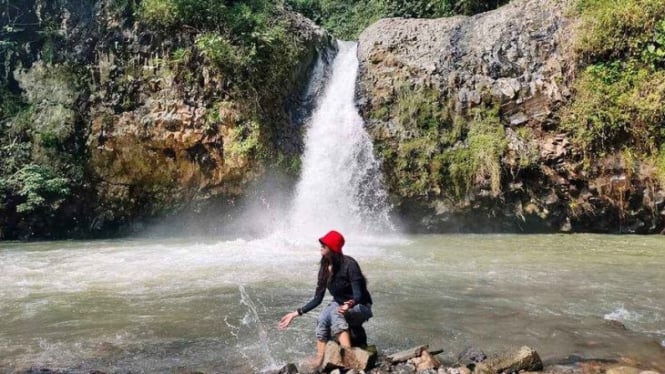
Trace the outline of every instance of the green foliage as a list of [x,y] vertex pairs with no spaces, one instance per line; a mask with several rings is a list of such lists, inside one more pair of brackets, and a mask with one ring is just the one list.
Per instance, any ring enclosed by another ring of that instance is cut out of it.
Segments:
[[655,156],[655,163],[657,171],[657,177],[658,181],[661,186],[665,186],[665,144],[660,146],[659,152]]
[[76,114],[73,109],[79,94],[74,76],[70,70],[63,66],[52,66],[37,63],[30,70],[17,73],[16,77],[24,91],[24,95],[31,109],[23,113],[28,117],[18,118],[13,122],[14,126],[33,135],[38,143],[46,147],[53,147],[66,144],[75,132]]
[[646,47],[642,51],[642,60],[652,68],[658,68],[656,67],[665,68],[665,18],[656,23],[654,33],[652,39],[646,43]]
[[[458,116],[452,119],[447,105],[443,102],[439,92],[433,89],[417,86],[401,86],[397,91],[396,98],[387,117],[395,119],[402,129],[401,133],[405,135],[397,146],[378,143],[377,150],[398,189],[397,193],[402,196],[427,196],[433,194],[448,196],[455,200],[464,199],[478,180],[495,196],[501,192],[501,158],[506,150],[508,142],[500,119],[498,108],[478,108],[473,111],[471,120]],[[386,108],[374,108],[372,112],[383,112]]]
[[[195,42],[197,51],[222,72],[233,86],[245,96],[252,92],[255,96],[268,96],[281,93],[287,87],[284,82],[289,81],[294,65],[299,63],[299,58],[302,51],[279,1],[256,0],[248,1],[148,0],[142,4],[139,14],[144,21],[156,27],[171,29],[185,26],[197,30]],[[190,58],[182,48],[172,53],[172,61],[176,63]],[[249,101],[256,101],[256,97],[251,97]]]
[[587,163],[591,155],[602,155],[626,149],[643,157],[648,157],[657,153],[665,137],[665,36],[665,2],[658,0],[632,0],[619,2],[610,0],[583,0],[577,5],[581,21],[578,40],[574,43],[582,59],[587,65],[578,77],[575,84],[576,96],[562,116],[562,125],[572,136],[576,143],[584,152]]
[[456,198],[463,198],[469,191],[477,180],[488,180],[492,195],[497,196],[501,191],[501,158],[505,151],[508,144],[503,126],[499,119],[498,108],[489,109],[479,108],[475,110],[473,119],[468,125],[468,131],[465,146],[449,149],[440,156],[441,162],[448,167],[448,186]]
[[0,120],[0,157],[3,161],[0,165],[0,226],[10,222],[20,222],[19,227],[12,226],[13,235],[33,235],[35,231],[44,230],[41,234],[57,234],[48,232],[50,225],[57,225],[63,211],[60,207],[80,184],[83,177],[80,148],[77,131],[79,118],[75,109],[81,90],[73,68],[61,65],[48,65],[38,61],[28,71],[15,71],[14,76],[23,91],[21,96],[8,91],[3,91]]
[[208,0],[143,0],[139,11],[139,15],[142,19],[155,26],[172,29],[183,26],[196,27],[210,27],[221,26],[225,20],[226,10],[226,1]]
[[41,29],[38,31],[43,41],[41,52],[42,61],[49,63],[54,63],[58,60],[60,51],[64,43],[64,37],[59,24],[54,20],[50,20],[41,24]]
[[448,119],[448,112],[441,101],[441,93],[437,90],[426,87],[407,87],[403,86],[397,90],[395,107],[397,120],[403,127],[419,132],[438,132],[440,126],[444,124]]
[[260,141],[260,131],[259,124],[255,121],[250,120],[230,129],[230,141],[228,144],[224,144],[224,151],[225,159],[234,160],[245,160],[252,157],[255,153],[259,152],[261,146]]
[[401,128],[403,133],[407,134],[396,148],[390,146],[384,147],[378,146],[377,151],[384,162],[397,176],[397,184],[402,195],[425,195],[429,193],[432,185],[438,185],[442,166],[432,162],[442,147],[441,138],[446,136],[449,122],[447,109],[441,100],[440,92],[434,89],[418,85],[414,86],[404,84],[398,86],[394,103],[371,109],[370,117],[385,120],[389,118],[394,118]]
[[205,33],[198,36],[196,40],[196,47],[200,50],[202,55],[218,66],[224,67],[229,70],[240,69],[246,65],[251,57],[249,54],[243,51],[238,47],[234,46],[227,38],[222,35],[215,33]]
[[360,2],[345,0],[285,0],[287,5],[321,25],[338,38],[346,40],[356,40],[361,32],[368,26],[381,18],[392,17],[421,18],[433,18],[450,16],[458,14],[470,15],[493,9],[508,2],[504,0],[418,0],[414,1],[392,0],[372,0]]
[[180,48],[173,51],[171,58],[171,62],[176,63],[185,63],[190,59],[192,54],[190,50],[186,48]]
[[390,13],[384,0],[371,0],[362,2],[331,0],[298,0],[292,1],[286,0],[287,4],[297,11],[312,19],[334,35],[337,38],[345,40],[355,40],[363,29],[379,19],[386,16]]
[[19,113],[19,112],[25,108],[25,104],[19,95],[12,92],[0,86],[0,121],[13,117]]
[[574,45],[584,61],[591,63],[602,61],[611,61],[615,59],[628,59],[632,57],[638,57],[651,45],[658,48],[658,37],[665,14],[665,3],[661,0],[628,0],[624,1],[608,0],[579,0],[577,4],[577,11],[580,15],[581,23]]
[[17,195],[23,200],[16,207],[17,213],[30,213],[39,209],[53,210],[58,208],[63,201],[69,196],[70,190],[70,179],[59,177],[49,168],[33,164],[28,164],[22,168],[16,173],[8,178],[3,178],[2,185],[17,191]]
[[503,126],[499,119],[498,107],[487,111],[478,108],[468,134],[468,145],[472,154],[473,166],[476,176],[483,177],[489,177],[490,181],[491,191],[495,196],[499,194],[501,190],[501,158],[508,144],[505,135]]

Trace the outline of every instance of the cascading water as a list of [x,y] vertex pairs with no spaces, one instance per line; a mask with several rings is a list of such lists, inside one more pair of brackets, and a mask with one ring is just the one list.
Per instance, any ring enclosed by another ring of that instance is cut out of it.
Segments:
[[394,229],[389,217],[390,209],[380,176],[380,165],[374,157],[371,139],[364,128],[364,123],[354,103],[355,86],[358,67],[356,52],[357,46],[355,42],[346,42],[338,41],[339,51],[334,61],[331,78],[314,112],[305,137],[305,149],[302,160],[302,172],[291,209],[289,223],[291,230],[298,232],[320,233],[334,227],[345,232],[361,232],[365,233],[382,232]]

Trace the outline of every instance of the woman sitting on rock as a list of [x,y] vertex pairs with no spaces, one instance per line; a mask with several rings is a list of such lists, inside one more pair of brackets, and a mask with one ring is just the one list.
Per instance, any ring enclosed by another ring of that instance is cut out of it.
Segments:
[[333,299],[318,317],[316,332],[317,342],[317,355],[315,364],[320,365],[323,360],[327,341],[336,337],[342,347],[351,348],[353,338],[355,345],[366,345],[366,338],[362,324],[372,317],[371,307],[372,299],[367,289],[367,282],[357,262],[351,257],[342,254],[342,248],[345,242],[344,238],[338,231],[331,231],[318,240],[321,244],[321,259],[316,290],[313,299],[297,310],[286,314],[278,324],[281,329],[287,328],[294,318],[302,315],[317,307],[322,302],[327,287]]

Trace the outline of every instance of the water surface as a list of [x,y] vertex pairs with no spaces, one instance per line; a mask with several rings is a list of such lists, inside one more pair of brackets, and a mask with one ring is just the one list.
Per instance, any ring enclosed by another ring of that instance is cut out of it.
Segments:
[[[82,242],[2,243],[0,259],[0,371],[7,372],[33,367],[49,367],[84,373],[92,369],[120,372],[170,372],[179,368],[216,372],[256,372],[291,362],[299,362],[313,353],[315,318],[320,308],[296,320],[290,329],[282,332],[275,327],[281,315],[304,304],[313,294],[319,254],[316,240],[298,240],[277,235],[261,240],[127,240]],[[450,362],[467,346],[475,346],[490,354],[511,346],[532,345],[548,364],[573,359],[615,359],[631,356],[649,367],[665,370],[665,274],[665,244],[661,237],[580,235],[431,235],[397,239],[348,236],[345,252],[360,261],[375,301],[374,318],[366,324],[370,342],[386,353],[424,343],[443,346],[442,360]],[[619,320],[625,328],[608,320]]]

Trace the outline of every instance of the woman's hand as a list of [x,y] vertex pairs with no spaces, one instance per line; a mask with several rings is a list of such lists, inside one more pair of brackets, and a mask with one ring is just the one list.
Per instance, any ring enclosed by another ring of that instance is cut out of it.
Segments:
[[344,314],[350,309],[348,304],[344,303],[346,304],[342,304],[337,310],[338,313],[343,315]]
[[286,329],[290,324],[294,318],[299,316],[298,311],[293,311],[295,312],[290,312],[283,316],[281,320],[280,319],[279,328],[282,329]]

